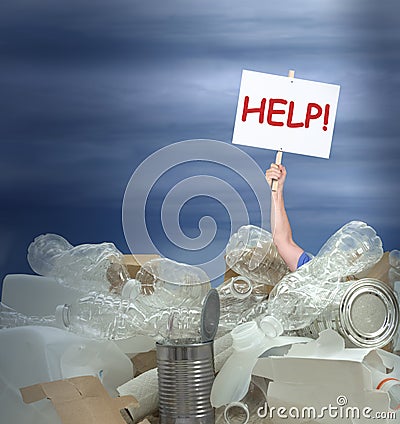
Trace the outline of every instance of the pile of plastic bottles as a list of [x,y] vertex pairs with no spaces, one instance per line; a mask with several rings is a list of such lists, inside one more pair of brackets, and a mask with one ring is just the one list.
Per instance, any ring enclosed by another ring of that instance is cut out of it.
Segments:
[[[202,269],[165,258],[153,259],[144,264],[133,279],[124,264],[122,253],[111,243],[72,245],[60,235],[46,234],[36,238],[28,248],[28,263],[37,274],[56,278],[60,284],[76,288],[82,292],[82,297],[75,304],[59,305],[51,317],[27,317],[1,306],[1,326],[6,327],[33,324],[54,326],[70,330],[78,334],[96,338],[118,340],[141,334],[149,335],[159,342],[177,340],[185,336],[193,340],[200,340],[202,302],[211,287],[209,277]],[[328,311],[335,307],[356,280],[359,273],[364,272],[378,262],[383,254],[382,242],[373,228],[360,221],[351,221],[331,236],[312,260],[291,273],[277,251],[269,231],[250,225],[241,227],[230,239],[226,249],[226,265],[239,275],[217,287],[220,303],[219,336],[230,331],[240,324],[254,320],[265,326],[264,316],[271,316],[278,320],[286,332],[307,328]],[[392,268],[390,273],[392,281],[399,278],[399,258],[393,250],[391,256]],[[274,287],[268,297],[266,286]]]
[[[274,245],[272,235],[264,229],[249,225],[240,228],[230,239],[226,248],[226,265],[237,274],[217,287],[219,324],[217,338],[221,339],[229,332],[233,338],[233,353],[215,384],[211,397],[215,407],[228,404],[224,417],[227,423],[236,421],[229,415],[235,415],[232,401],[250,396],[249,386],[254,391],[260,390],[250,379],[251,369],[258,357],[268,348],[302,342],[307,337],[317,338],[320,331],[330,328],[338,331],[351,345],[361,347],[382,347],[394,337],[394,349],[399,349],[400,339],[398,333],[399,309],[395,291],[400,292],[400,253],[396,249],[389,254],[390,265],[389,278],[391,288],[376,280],[358,277],[370,269],[383,257],[382,241],[373,228],[360,221],[352,221],[342,227],[328,239],[315,257],[295,271],[291,273]],[[52,277],[56,283],[79,291],[81,296],[73,303],[58,305],[53,314],[48,316],[27,316],[0,303],[0,328],[8,328],[38,325],[66,330],[75,337],[80,336],[95,340],[116,341],[142,335],[149,336],[160,344],[199,343],[203,341],[205,324],[204,305],[211,289],[210,278],[201,268],[164,258],[152,259],[144,264],[133,278],[124,263],[123,254],[111,243],[72,245],[60,235],[46,234],[36,238],[28,247],[28,261],[33,271],[41,276]],[[242,364],[234,382],[232,378],[232,366]],[[228,390],[223,376],[229,374],[231,383]],[[398,385],[392,390],[400,390]]]

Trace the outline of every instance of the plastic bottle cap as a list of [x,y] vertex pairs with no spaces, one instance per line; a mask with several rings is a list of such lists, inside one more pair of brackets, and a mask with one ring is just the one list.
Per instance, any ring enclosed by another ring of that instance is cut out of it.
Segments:
[[135,298],[139,295],[140,291],[141,283],[134,279],[129,279],[125,284],[122,289],[121,293],[121,297],[134,299]]
[[[240,416],[244,413],[245,417],[241,417],[241,424],[246,424],[249,422],[250,414],[248,407],[245,403],[241,402],[232,402],[226,406],[224,412],[224,416],[225,422],[230,424],[236,422],[237,418],[239,418],[235,415],[238,413],[241,414],[238,416]],[[241,412],[242,414],[239,413]]]
[[68,327],[66,319],[66,315],[68,307],[66,304],[62,304],[64,305],[57,305],[56,308],[55,314],[56,324],[58,328],[67,329]]
[[260,326],[265,335],[268,337],[274,338],[279,336],[283,333],[284,329],[280,321],[278,321],[275,317],[271,316],[267,316],[263,317],[260,323]]

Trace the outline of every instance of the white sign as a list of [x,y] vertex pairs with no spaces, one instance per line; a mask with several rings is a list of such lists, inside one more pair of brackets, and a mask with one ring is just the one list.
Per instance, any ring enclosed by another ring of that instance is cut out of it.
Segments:
[[262,73],[253,71],[243,70],[232,143],[238,144],[324,158],[329,158],[330,153],[340,87],[336,85]]

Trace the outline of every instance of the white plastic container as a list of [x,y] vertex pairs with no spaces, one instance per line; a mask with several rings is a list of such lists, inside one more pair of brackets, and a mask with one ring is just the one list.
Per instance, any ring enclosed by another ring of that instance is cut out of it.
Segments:
[[76,335],[56,328],[33,326],[4,329],[0,331],[0,407],[2,423],[58,424],[60,420],[49,400],[43,400],[29,405],[23,404],[19,389],[34,384],[85,375],[93,375],[99,378],[112,397],[117,396],[116,388],[133,377],[133,365],[127,356],[112,341],[100,341],[83,338]]
[[261,323],[262,331],[254,320],[240,325],[234,329],[231,333],[233,340],[233,353],[225,363],[215,379],[211,393],[211,405],[217,408],[224,405],[239,401],[245,396],[249,388],[252,370],[259,356],[266,351],[274,347],[309,341],[310,339],[306,338],[281,336],[283,329],[279,322],[272,317],[264,317]]

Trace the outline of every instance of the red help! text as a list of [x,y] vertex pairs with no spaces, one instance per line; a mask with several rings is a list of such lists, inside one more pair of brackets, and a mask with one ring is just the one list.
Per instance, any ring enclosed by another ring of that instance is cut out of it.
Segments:
[[316,103],[308,103],[305,113],[304,122],[293,122],[293,119],[295,104],[294,100],[289,102],[287,100],[279,98],[273,98],[269,99],[267,107],[267,98],[262,99],[259,107],[250,108],[249,105],[250,100],[248,95],[244,97],[244,105],[242,115],[242,121],[246,122],[248,114],[254,113],[259,114],[259,123],[262,124],[265,122],[265,114],[266,116],[266,124],[273,126],[283,126],[285,125],[290,128],[309,128],[311,120],[316,120],[322,117],[323,119],[323,123],[322,130],[327,131],[328,125],[330,106],[329,104],[324,105],[324,107]]

